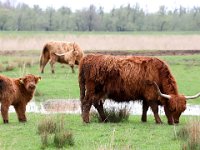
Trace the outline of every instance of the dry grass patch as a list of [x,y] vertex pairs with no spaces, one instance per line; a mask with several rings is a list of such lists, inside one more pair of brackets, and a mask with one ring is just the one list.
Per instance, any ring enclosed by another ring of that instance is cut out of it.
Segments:
[[3,72],[5,70],[4,65],[0,63],[0,72]]
[[183,146],[182,144],[182,149],[185,150],[199,150],[200,148],[200,120],[193,120],[189,122],[182,128],[180,130],[178,133],[178,137],[182,139],[184,142]]
[[[127,108],[129,107],[123,106],[125,107],[117,108],[113,107],[105,109],[104,111],[106,116],[107,116],[107,121],[113,123],[123,122],[128,120],[130,115],[130,109]],[[101,120],[98,113],[97,112],[93,112],[91,113],[90,114],[91,122],[97,122]]]
[[53,141],[53,145],[58,148],[64,148],[62,147],[72,146],[74,145],[74,141],[72,132],[65,128],[65,125],[63,117],[59,118],[51,117],[47,117],[39,122],[38,127],[38,133],[40,134],[41,138],[42,147],[40,148],[44,149],[47,147],[51,146]]

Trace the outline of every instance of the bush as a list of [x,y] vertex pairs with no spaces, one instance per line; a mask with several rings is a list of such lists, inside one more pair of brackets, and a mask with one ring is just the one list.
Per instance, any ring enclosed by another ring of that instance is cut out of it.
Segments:
[[41,135],[42,149],[43,149],[48,146],[48,133],[42,133]]
[[[130,115],[130,113],[129,109],[125,106],[126,107],[118,108],[114,108],[114,107],[107,109],[104,110],[105,114],[107,117],[107,121],[109,122],[116,123],[120,122],[127,121]],[[95,121],[100,120],[99,116],[97,112],[92,112],[90,115],[91,121],[93,122],[97,122]]]
[[3,65],[3,64],[0,63],[0,72],[3,72],[5,69]]
[[182,145],[182,149],[185,150],[199,150],[200,148],[200,121],[196,120],[193,120],[188,123],[182,128],[181,128],[177,134],[180,139],[184,140],[184,144]]
[[41,121],[38,125],[38,133],[41,134],[47,133],[52,134],[50,133],[55,133],[56,127],[56,123],[53,118],[45,118],[45,119]]
[[[49,139],[54,139],[54,144],[57,148],[61,148],[68,145],[70,146],[74,145],[74,143],[73,134],[65,128],[64,120],[61,117],[61,119],[50,117],[48,117],[41,121],[38,125],[38,133],[40,134],[41,138],[42,148],[44,148],[50,145]],[[54,138],[50,138],[53,137],[54,135]]]
[[15,69],[16,68],[14,64],[8,64],[5,69],[5,71],[11,71]]
[[59,131],[55,133],[54,139],[54,143],[57,148],[61,148],[68,145],[70,146],[74,145],[74,141],[72,133],[68,131]]

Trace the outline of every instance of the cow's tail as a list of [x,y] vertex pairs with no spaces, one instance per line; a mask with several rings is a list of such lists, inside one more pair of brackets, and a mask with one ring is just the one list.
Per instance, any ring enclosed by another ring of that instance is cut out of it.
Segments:
[[40,57],[40,69],[41,73],[43,73],[45,65],[47,64],[50,58],[50,52],[48,46],[48,44],[45,44],[43,48],[42,53]]
[[79,82],[80,94],[80,98],[81,102],[82,102],[85,96],[85,89],[86,91],[85,84],[85,80],[86,82],[85,77],[84,68],[82,63],[80,63],[79,68]]

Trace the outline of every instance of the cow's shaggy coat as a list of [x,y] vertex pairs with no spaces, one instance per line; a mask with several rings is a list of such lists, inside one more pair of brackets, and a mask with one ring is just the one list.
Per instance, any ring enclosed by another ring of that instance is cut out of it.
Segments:
[[[82,113],[82,117],[84,122],[89,122],[89,112],[92,104],[98,111],[103,122],[106,118],[103,109],[103,104],[102,100],[105,100],[106,98],[111,99],[117,102],[122,102],[139,100],[143,100],[143,108],[142,121],[146,122],[146,117],[147,111],[150,106],[154,114],[155,119],[156,123],[161,123],[161,120],[158,114],[158,105],[163,105],[169,124],[178,123],[180,115],[186,108],[186,99],[184,95],[179,95],[176,82],[169,68],[166,63],[157,58],[151,57],[120,56],[100,55],[95,55],[91,54],[84,57],[81,61],[79,67],[79,76],[80,96]],[[170,95],[168,99],[160,96],[156,86],[157,84],[161,92]]]
[[49,61],[50,61],[51,71],[53,73],[55,73],[54,64],[57,62],[62,63],[64,62],[59,61],[58,57],[54,54],[62,55],[66,53],[67,52],[74,51],[78,54],[71,60],[70,64],[69,64],[72,69],[72,72],[74,72],[74,66],[75,64],[79,64],[80,60],[83,56],[84,55],[83,51],[78,44],[74,42],[74,43],[69,42],[53,41],[54,42],[49,42],[44,45],[41,56],[40,57],[40,69],[41,73],[44,73],[44,68]]
[[18,119],[20,122],[24,122],[27,120],[25,115],[26,107],[27,103],[31,100],[34,94],[36,87],[36,85],[41,77],[34,76],[34,75],[29,74],[21,78],[15,78],[17,79],[7,77],[2,75],[0,75],[0,94],[1,110],[1,114],[3,118],[4,123],[8,123],[8,114],[9,106],[12,105],[13,105],[17,114],[18,118]]

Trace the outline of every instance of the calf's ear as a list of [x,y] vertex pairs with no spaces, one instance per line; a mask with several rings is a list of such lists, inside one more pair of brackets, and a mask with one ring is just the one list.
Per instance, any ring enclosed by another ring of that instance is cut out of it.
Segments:
[[22,84],[24,84],[24,78],[19,78],[19,82]]
[[41,80],[41,77],[39,76],[35,78],[39,81]]

